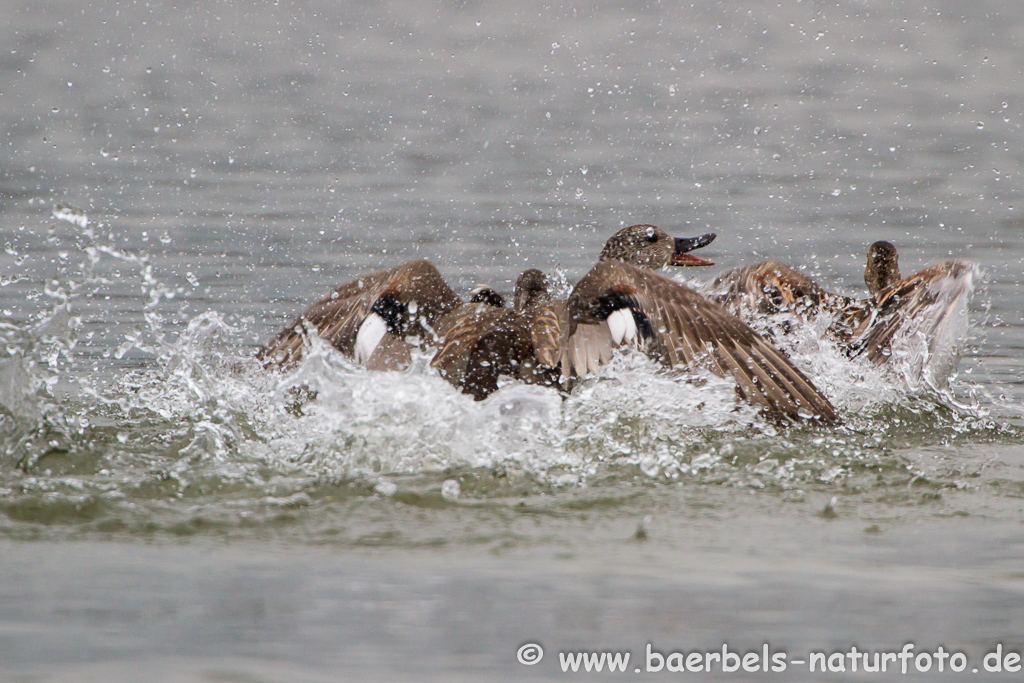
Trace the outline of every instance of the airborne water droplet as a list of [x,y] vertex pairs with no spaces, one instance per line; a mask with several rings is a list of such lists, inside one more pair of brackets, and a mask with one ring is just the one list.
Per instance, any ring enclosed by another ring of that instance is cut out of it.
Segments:
[[444,481],[441,491],[442,497],[446,500],[454,502],[459,498],[461,492],[461,488],[458,481],[451,479]]

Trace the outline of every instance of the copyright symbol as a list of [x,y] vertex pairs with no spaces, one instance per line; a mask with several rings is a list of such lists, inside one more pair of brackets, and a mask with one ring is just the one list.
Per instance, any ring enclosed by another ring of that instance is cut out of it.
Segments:
[[519,662],[524,665],[534,665],[541,661],[544,655],[543,649],[540,644],[528,643],[521,646],[518,650],[516,655]]

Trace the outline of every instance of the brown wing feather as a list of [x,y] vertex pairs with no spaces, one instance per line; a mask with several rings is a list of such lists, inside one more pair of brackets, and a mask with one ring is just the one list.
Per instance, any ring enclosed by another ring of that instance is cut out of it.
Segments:
[[566,301],[557,299],[538,306],[534,312],[533,323],[530,328],[534,351],[537,361],[540,365],[553,368],[558,366],[561,348],[567,335],[567,316]]
[[543,374],[537,371],[533,361],[533,345],[530,333],[531,316],[526,313],[484,305],[476,314],[463,317],[450,331],[431,364],[446,379],[461,390],[480,401],[498,389],[499,376],[517,376],[538,382],[542,381]]
[[[930,345],[936,340],[938,328],[943,325],[963,295],[970,290],[970,283],[963,280],[965,275],[975,270],[972,264],[956,261],[950,261],[927,268],[879,292],[877,297],[848,305],[828,331],[852,357],[863,356],[876,365],[884,364],[890,356],[891,344],[897,333],[911,321],[926,325],[925,333]],[[943,299],[943,304],[936,310],[927,312]],[[953,292],[947,291],[952,286]]]
[[788,311],[793,311],[810,318],[823,310],[835,310],[851,302],[848,298],[825,291],[806,275],[778,261],[769,261],[750,266],[738,267],[725,272],[701,290],[704,294],[721,304],[731,313],[745,319],[762,315],[772,315]]
[[471,315],[462,316],[449,328],[444,342],[430,365],[456,387],[480,400],[497,390],[498,378],[502,375],[514,376],[529,383],[551,385],[557,383],[558,374],[548,357],[556,357],[564,323],[564,302],[548,302],[522,311],[483,307]]
[[509,309],[499,308],[482,304],[460,306],[459,314],[455,316],[446,332],[444,340],[430,365],[455,386],[461,386],[466,375],[472,351],[484,338],[492,334],[503,322],[506,327],[514,316],[514,312]]
[[[563,373],[569,376],[580,375],[579,354],[577,331],[581,326],[596,326],[603,322],[598,313],[600,300],[610,292],[629,293],[635,303],[630,307],[649,321],[650,335],[646,348],[649,354],[669,367],[686,366],[701,362],[718,375],[730,375],[737,381],[741,393],[749,401],[764,408],[768,413],[795,418],[813,415],[825,421],[834,421],[837,417],[835,410],[824,395],[782,354],[738,318],[717,303],[668,278],[621,262],[607,261],[598,264],[576,287],[568,302],[569,318],[569,336],[563,355]],[[611,351],[611,334],[600,354]],[[587,352],[587,358],[595,356],[592,350]]]
[[303,352],[303,327],[306,322],[315,328],[320,336],[344,354],[351,356],[359,327],[379,297],[389,291],[401,302],[417,301],[420,305],[420,315],[430,323],[459,304],[459,299],[445,282],[434,265],[426,261],[412,261],[391,269],[368,274],[338,288],[312,305],[257,353],[257,357],[266,365],[287,366],[300,360]]

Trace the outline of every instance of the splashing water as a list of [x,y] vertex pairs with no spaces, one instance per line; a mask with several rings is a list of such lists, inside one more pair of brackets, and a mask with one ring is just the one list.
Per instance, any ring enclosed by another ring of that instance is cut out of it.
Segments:
[[[19,534],[43,521],[102,531],[193,533],[204,528],[234,529],[360,500],[378,498],[455,505],[572,490],[614,491],[637,480],[657,486],[692,484],[775,490],[787,496],[880,478],[900,486],[924,473],[916,463],[892,455],[894,450],[930,439],[1014,439],[1017,433],[991,421],[977,404],[956,405],[931,389],[907,393],[906,374],[847,359],[822,339],[823,330],[809,324],[786,338],[784,348],[839,409],[846,423],[829,431],[812,425],[781,428],[766,422],[751,407],[737,403],[734,383],[706,373],[670,375],[639,353],[621,353],[599,377],[583,383],[567,398],[552,389],[510,383],[481,403],[459,393],[430,369],[428,355],[417,355],[409,371],[370,373],[314,336],[302,363],[285,374],[263,370],[246,347],[251,331],[214,310],[190,317],[176,335],[158,311],[176,292],[157,280],[147,257],[100,242],[91,233],[83,237],[79,275],[47,290],[54,307],[27,327],[0,325],[0,433],[3,461],[0,465],[0,530]],[[144,295],[143,328],[127,332],[107,359],[110,381],[103,381],[93,349],[90,361],[76,339],[83,322],[75,310],[80,297],[101,292],[107,281],[96,273],[107,258],[132,266]],[[964,334],[966,315],[944,323],[943,332],[954,343]],[[936,487],[953,486],[954,475],[928,474]]]

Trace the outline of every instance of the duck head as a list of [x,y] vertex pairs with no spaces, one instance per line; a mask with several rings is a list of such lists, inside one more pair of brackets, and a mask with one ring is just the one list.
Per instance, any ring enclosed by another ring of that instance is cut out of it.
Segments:
[[688,253],[712,242],[716,236],[713,232],[693,238],[674,238],[655,226],[642,224],[628,227],[617,232],[607,241],[600,255],[600,261],[614,259],[635,265],[656,270],[668,265],[681,266],[710,266],[714,263]]
[[547,279],[543,272],[537,269],[528,269],[521,274],[517,280],[514,292],[514,310],[523,311],[530,305],[536,302],[547,300],[549,296]]
[[877,241],[870,246],[867,256],[867,263],[864,276],[865,284],[873,297],[886,288],[895,284],[902,279],[899,271],[897,249],[888,241]]

